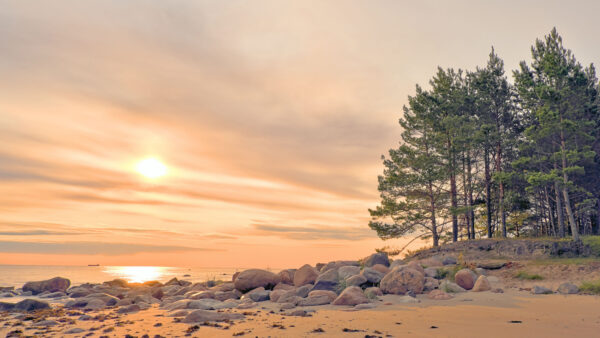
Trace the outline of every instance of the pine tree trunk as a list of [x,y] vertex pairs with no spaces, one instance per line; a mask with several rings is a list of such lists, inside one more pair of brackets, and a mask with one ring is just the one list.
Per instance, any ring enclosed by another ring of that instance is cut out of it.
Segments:
[[545,201],[547,206],[547,210],[550,226],[552,230],[553,236],[556,236],[557,233],[554,221],[553,213],[548,194],[548,190],[547,186],[544,187],[544,191]]
[[[501,220],[502,233],[502,237],[506,238],[507,236],[506,221],[506,217],[504,209],[504,185],[501,181],[499,185],[498,208],[498,212],[500,216]],[[501,141],[497,142],[496,151],[497,155],[496,156],[496,173],[502,173],[501,162],[502,158],[502,154]]]
[[485,184],[486,194],[487,220],[487,232],[488,238],[492,238],[493,234],[492,233],[492,220],[491,197],[491,182],[489,154],[489,151],[486,145],[484,157]]
[[433,246],[438,248],[439,244],[439,236],[437,231],[436,216],[435,197],[433,191],[433,187],[431,182],[429,182],[428,188],[429,192],[430,202],[430,206],[431,220],[432,228],[431,228],[433,240]]
[[[558,221],[559,231],[559,235],[561,238],[565,237],[565,228],[563,210],[562,204],[560,196],[560,190],[559,183],[555,181],[554,185],[556,204],[557,215]],[[555,161],[554,166],[554,168],[557,169],[557,166]]]
[[[462,162],[462,171],[463,193],[463,202],[465,207],[468,207],[468,186],[466,174],[466,155],[465,157],[463,153]],[[468,208],[467,208],[464,215],[467,233],[468,239],[471,239],[470,226],[470,213]]]
[[[472,181],[471,162],[470,151],[467,154],[467,173],[468,179],[469,201],[468,201],[470,217],[469,216],[470,225],[469,223],[470,229],[471,239],[475,239],[475,235],[474,222],[475,216],[473,206],[473,185]],[[599,221],[600,219],[600,199],[599,201]]]
[[566,154],[564,135],[561,130],[561,155],[562,163],[563,183],[562,190],[565,202],[565,206],[567,213],[573,238],[575,241],[579,241],[579,234],[578,229],[571,206],[568,189],[568,176],[566,170],[567,167]]
[[458,204],[457,199],[457,195],[456,178],[455,174],[450,175],[451,185],[451,202],[453,211],[452,212],[452,228],[453,242],[456,242],[458,238],[458,219],[455,211],[456,211]]

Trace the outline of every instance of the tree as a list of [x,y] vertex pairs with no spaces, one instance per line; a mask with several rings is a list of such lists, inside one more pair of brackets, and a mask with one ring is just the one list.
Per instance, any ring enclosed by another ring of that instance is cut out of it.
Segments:
[[447,171],[442,158],[435,147],[436,137],[434,128],[437,118],[431,95],[417,86],[415,97],[409,97],[408,107],[404,106],[404,113],[399,122],[403,130],[401,135],[402,143],[397,149],[390,149],[388,158],[382,157],[385,169],[383,175],[379,176],[379,189],[382,203],[373,210],[369,210],[372,217],[369,226],[376,231],[379,236],[384,239],[399,237],[416,232],[430,232],[434,247],[439,245],[440,230],[443,225],[437,220],[445,218],[446,214],[445,206],[447,198],[443,188],[447,175]]

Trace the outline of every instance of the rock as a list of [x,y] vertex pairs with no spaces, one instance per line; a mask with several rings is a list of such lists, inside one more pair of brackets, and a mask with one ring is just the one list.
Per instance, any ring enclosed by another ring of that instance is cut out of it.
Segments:
[[365,258],[363,262],[365,267],[371,267],[377,264],[380,264],[385,266],[388,267],[390,266],[390,262],[388,257],[387,254],[383,253],[375,253]]
[[23,292],[31,291],[34,296],[45,291],[52,292],[65,292],[69,288],[70,284],[70,280],[65,278],[60,277],[56,277],[51,279],[42,281],[38,281],[28,282],[23,286]]
[[311,266],[306,264],[296,271],[294,275],[294,285],[297,287],[302,286],[308,284],[312,284],[315,282],[319,275],[316,269]]
[[508,262],[502,261],[481,261],[476,263],[476,267],[491,270],[500,269],[505,266]]
[[439,289],[449,293],[455,293],[466,292],[466,290],[460,286],[455,283],[445,280],[440,283],[439,288]]
[[425,277],[424,281],[424,285],[423,292],[428,292],[438,288],[440,283],[437,279],[430,277]]
[[484,275],[480,275],[477,279],[472,289],[473,292],[478,292],[487,291],[491,290],[491,286],[486,276]]
[[414,292],[416,294],[422,293],[424,286],[424,276],[421,272],[408,268],[402,269],[394,269],[381,280],[380,287],[384,294],[398,294],[403,295],[410,291]]
[[298,304],[299,302],[302,298],[297,296],[294,291],[291,291],[283,295],[278,298],[277,303],[289,303]]
[[494,293],[504,293],[504,290],[500,288],[497,288],[490,290]]
[[86,309],[95,310],[104,309],[102,308],[106,307],[106,304],[102,299],[98,298],[93,298],[95,299],[90,299],[87,303],[84,308]]
[[[313,295],[315,296],[310,296],[306,298],[300,299],[298,303],[298,306],[315,306],[329,304],[333,301],[329,295]],[[324,291],[326,290],[317,290],[320,291]],[[327,292],[331,292],[332,291],[325,291]]]
[[184,318],[183,323],[197,323],[234,320],[241,319],[245,318],[245,316],[239,313],[234,313],[216,312],[205,310],[195,310],[190,313]]
[[350,305],[352,306],[369,302],[369,301],[364,294],[361,288],[356,286],[352,286],[345,289],[332,303],[334,305]]
[[285,310],[292,309],[296,307],[296,304],[294,303],[283,303],[280,305],[280,309],[283,310]]
[[424,269],[420,263],[416,261],[410,261],[406,266],[406,268],[410,268],[417,271],[421,272],[424,276],[425,274],[425,273]]
[[435,278],[438,274],[438,268],[432,267],[426,267],[428,268],[424,268],[424,273],[426,277],[428,277]]
[[140,306],[136,304],[133,304],[131,305],[119,308],[117,311],[117,313],[124,314],[136,312],[141,310]]
[[110,287],[118,287],[125,288],[129,287],[129,286],[128,282],[122,279],[115,279],[110,281],[106,281],[102,284],[106,285]]
[[262,287],[259,287],[249,292],[242,297],[247,297],[254,301],[255,302],[260,302],[269,300],[271,298],[269,298],[271,291],[266,290]]
[[283,290],[279,289],[281,290],[273,290],[269,295],[270,300],[274,302],[277,302],[280,297],[288,292],[290,290]]
[[367,278],[366,278],[362,275],[354,275],[356,276],[352,276],[346,279],[346,285],[349,286],[360,286],[368,282]]
[[339,271],[335,268],[326,271],[319,275],[315,282],[313,290],[328,290],[332,291],[337,289],[339,277],[338,272]]
[[383,296],[383,293],[379,287],[370,287],[366,289],[365,289],[364,293],[367,298],[370,299],[374,299],[378,297],[379,296]]
[[470,269],[462,269],[455,274],[455,283],[457,284],[466,290],[469,290],[473,288],[475,282],[476,276]]
[[349,277],[360,274],[361,269],[357,266],[343,266],[338,269],[338,275],[341,280],[345,280]]
[[64,334],[76,334],[80,333],[85,332],[85,330],[81,328],[72,328],[65,331],[64,330]]
[[271,272],[265,270],[255,269],[249,269],[241,272],[237,277],[234,283],[236,289],[242,292],[246,292],[259,287],[263,287],[266,289],[271,289],[280,282],[280,277]]
[[115,305],[120,307],[123,306],[127,306],[133,304],[133,300],[129,298],[125,298],[127,299],[122,299],[118,301],[117,302]]
[[33,299],[25,299],[15,304],[13,309],[19,311],[31,311],[50,308],[50,304],[46,302]]
[[53,320],[44,320],[34,323],[35,326],[44,326],[46,327],[51,326],[55,326],[60,324],[57,321]]
[[309,299],[311,297],[318,297],[325,296],[329,298],[330,299],[329,302],[331,302],[336,299],[338,295],[335,292],[326,290],[312,290],[308,295]]
[[169,314],[168,316],[171,317],[184,317],[188,315],[189,313],[189,311],[185,310],[178,310],[174,312]]
[[397,267],[404,265],[406,265],[403,260],[399,259],[395,259],[397,260],[393,260],[390,265],[389,268],[391,270]]
[[5,287],[0,287],[0,292],[9,292],[14,291],[14,286],[9,286]]
[[[366,279],[369,283],[376,284],[380,282],[381,280],[385,275],[385,274],[373,268],[369,268],[367,267],[362,270],[360,274],[366,278]],[[383,265],[378,265],[381,266]]]
[[41,295],[38,297],[43,298],[58,298],[65,297],[67,296],[65,292],[60,291],[56,292],[48,293],[42,296]]
[[283,283],[293,285],[294,283],[294,275],[296,270],[294,269],[287,269],[279,272],[278,275],[280,277],[281,283]]
[[533,290],[532,291],[533,294],[551,294],[554,292],[548,288],[540,286],[534,286]]
[[236,299],[240,298],[241,294],[242,293],[237,290],[233,290],[235,291],[225,291],[227,292],[219,291],[215,292],[215,299],[219,300],[220,301],[225,301],[231,299]]
[[294,316],[305,317],[309,316],[308,312],[304,310],[298,310],[285,314],[288,316]]
[[489,282],[492,283],[496,283],[500,281],[498,277],[494,276],[486,276]]
[[414,297],[408,296],[403,296],[398,298],[398,302],[401,303],[409,304],[416,303],[420,303],[420,300]]
[[377,305],[373,303],[362,303],[364,304],[359,304],[353,307],[355,308],[352,309],[357,310],[361,310],[372,309],[376,307]]
[[380,264],[376,264],[371,267],[370,268],[379,272],[380,272],[385,275],[386,274],[390,271],[390,268],[384,265]]
[[308,285],[304,285],[300,287],[295,289],[295,295],[299,297],[304,298],[308,296],[309,292],[313,289],[313,285],[309,284]]
[[236,271],[232,276],[232,282],[236,282],[235,281],[240,272],[238,271]]
[[289,290],[294,289],[294,286],[289,284],[279,283],[273,288],[274,292],[276,290]]
[[324,272],[331,269],[339,269],[340,267],[347,266],[360,266],[359,262],[357,261],[333,261],[328,263],[320,269],[319,270],[320,272]]
[[429,293],[428,296],[429,299],[438,300],[447,300],[452,298],[455,297],[451,295],[442,290],[441,290],[437,289],[439,290],[434,290]]
[[16,296],[11,292],[3,292],[5,293],[0,293],[0,298],[10,298]]
[[451,256],[448,256],[443,258],[442,263],[444,266],[449,265],[453,265],[457,264],[457,260],[456,258]]
[[575,285],[571,283],[563,283],[558,287],[557,292],[559,292],[561,294],[578,294],[579,292],[579,288]]

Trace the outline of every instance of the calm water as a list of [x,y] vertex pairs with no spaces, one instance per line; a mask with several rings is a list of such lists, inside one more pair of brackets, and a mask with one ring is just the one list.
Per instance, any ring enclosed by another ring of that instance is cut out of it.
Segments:
[[67,278],[71,280],[71,285],[79,285],[87,282],[94,283],[99,283],[117,278],[121,278],[131,282],[143,282],[151,280],[156,280],[161,282],[165,282],[174,277],[194,282],[200,282],[212,279],[229,281],[234,273],[244,269],[228,268],[196,268],[174,267],[142,266],[32,266],[10,265],[0,265],[0,286],[10,286],[21,287],[26,281],[35,281],[47,279],[58,276]]

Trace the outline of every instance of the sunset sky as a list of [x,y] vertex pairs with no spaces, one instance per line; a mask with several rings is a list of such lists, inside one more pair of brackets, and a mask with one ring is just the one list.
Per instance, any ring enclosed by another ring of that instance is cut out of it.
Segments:
[[[399,142],[398,116],[417,83],[425,85],[438,66],[472,69],[485,63],[492,44],[510,71],[522,60],[530,60],[530,45],[556,27],[582,64],[600,61],[600,2],[524,1],[54,1],[0,0],[0,264],[43,264],[162,265],[218,267],[295,267],[303,264],[364,257],[383,245],[400,245],[404,240],[382,242],[368,227],[368,209],[378,203],[377,176],[382,170],[380,156]],[[150,180],[136,172],[138,161],[155,157],[167,166],[167,175]]]

